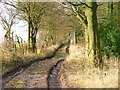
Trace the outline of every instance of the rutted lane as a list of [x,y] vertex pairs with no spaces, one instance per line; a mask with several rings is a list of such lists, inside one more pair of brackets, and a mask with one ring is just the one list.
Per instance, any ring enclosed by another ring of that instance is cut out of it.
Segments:
[[52,66],[49,72],[48,77],[48,88],[52,90],[54,88],[62,88],[61,85],[60,81],[59,80],[59,73],[61,65],[64,60],[65,59],[60,59],[56,64]]
[[29,67],[22,73],[21,73],[15,77],[8,83],[5,85],[5,88],[16,88],[14,87],[23,88],[46,88],[48,87],[47,76],[50,68],[54,65],[62,58],[64,58],[65,54],[64,52],[60,53],[62,52],[56,52],[59,54],[56,54],[54,58],[50,59],[47,59],[43,61],[38,62],[34,62],[34,64],[33,64]]

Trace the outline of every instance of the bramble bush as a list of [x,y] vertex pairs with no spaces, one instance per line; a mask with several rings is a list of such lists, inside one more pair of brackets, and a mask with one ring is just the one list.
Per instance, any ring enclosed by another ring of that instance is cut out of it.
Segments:
[[119,57],[120,55],[120,47],[119,49],[120,43],[120,32],[117,27],[117,23],[114,18],[112,21],[112,23],[110,19],[106,19],[104,22],[100,23],[99,22],[100,37],[101,41],[100,39],[101,43],[100,41],[101,49],[102,57],[108,58],[113,57]]

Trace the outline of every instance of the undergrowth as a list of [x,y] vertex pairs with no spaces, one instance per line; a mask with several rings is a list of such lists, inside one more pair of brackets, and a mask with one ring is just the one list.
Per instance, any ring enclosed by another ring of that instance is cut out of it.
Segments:
[[[104,60],[104,63],[103,68],[96,68],[90,64],[89,63],[86,58],[85,58],[81,56],[85,56],[83,52],[83,54],[80,52],[80,48],[79,48],[75,46],[73,52],[77,51],[76,53],[71,52],[69,56],[67,56],[65,61],[63,63],[61,67],[60,76],[60,78],[62,85],[63,88],[118,88],[118,60],[116,59],[112,59],[114,58],[110,59]],[[79,54],[79,53],[81,54],[83,55],[81,55],[77,57],[76,57],[75,53]],[[70,47],[72,51],[72,49],[73,45],[72,47]]]
[[43,58],[47,56],[51,56],[57,47],[58,46],[54,46],[54,47],[49,48],[51,47],[44,49],[44,51],[42,53],[38,54],[23,54],[19,52],[13,52],[3,51],[1,51],[5,53],[1,53],[0,57],[1,55],[2,67],[2,73],[4,73],[17,66],[23,64],[34,60]]

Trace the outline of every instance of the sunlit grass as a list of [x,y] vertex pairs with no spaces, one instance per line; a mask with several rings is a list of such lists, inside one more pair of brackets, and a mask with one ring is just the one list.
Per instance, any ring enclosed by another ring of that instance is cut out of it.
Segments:
[[4,73],[13,68],[14,67],[15,67],[24,63],[27,63],[34,60],[39,59],[40,59],[47,56],[51,56],[55,50],[58,46],[59,45],[55,46],[51,46],[51,49],[50,47],[43,50],[44,51],[39,54],[32,54],[34,53],[30,54],[32,53],[28,54],[23,54],[19,52],[12,52],[2,51],[5,53],[1,53],[2,65],[2,73]]
[[69,83],[70,87],[85,88],[117,88],[118,86],[118,66],[116,62],[117,61],[113,61],[115,64],[115,66],[108,65],[108,61],[106,64],[109,66],[102,68],[104,69],[95,68],[83,65],[80,64],[80,61],[72,61],[72,63],[64,63],[64,68],[65,74],[67,77],[67,82]]
[[[67,57],[66,58],[66,59],[63,64],[61,68],[60,74],[61,74],[60,80],[61,80],[63,87],[76,88],[118,88],[118,60],[112,59],[106,60],[104,61],[104,65],[102,69],[100,68],[96,68],[90,65],[87,60],[86,60],[84,56],[85,56],[84,53],[77,57],[76,57],[77,55],[76,54],[82,53],[79,50],[81,49],[75,46],[73,51],[75,52],[76,50],[76,53],[71,52],[69,56]],[[72,48],[71,49],[72,51]]]

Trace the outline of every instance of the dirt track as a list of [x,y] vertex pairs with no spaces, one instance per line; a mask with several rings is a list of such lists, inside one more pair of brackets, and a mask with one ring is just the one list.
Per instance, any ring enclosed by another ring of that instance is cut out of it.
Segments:
[[29,67],[23,72],[12,79],[5,85],[5,88],[48,88],[48,80],[47,82],[48,78],[49,70],[50,70],[52,66],[54,66],[57,62],[65,57],[65,52],[59,50],[53,58],[44,60],[43,61],[37,62],[33,64]]

